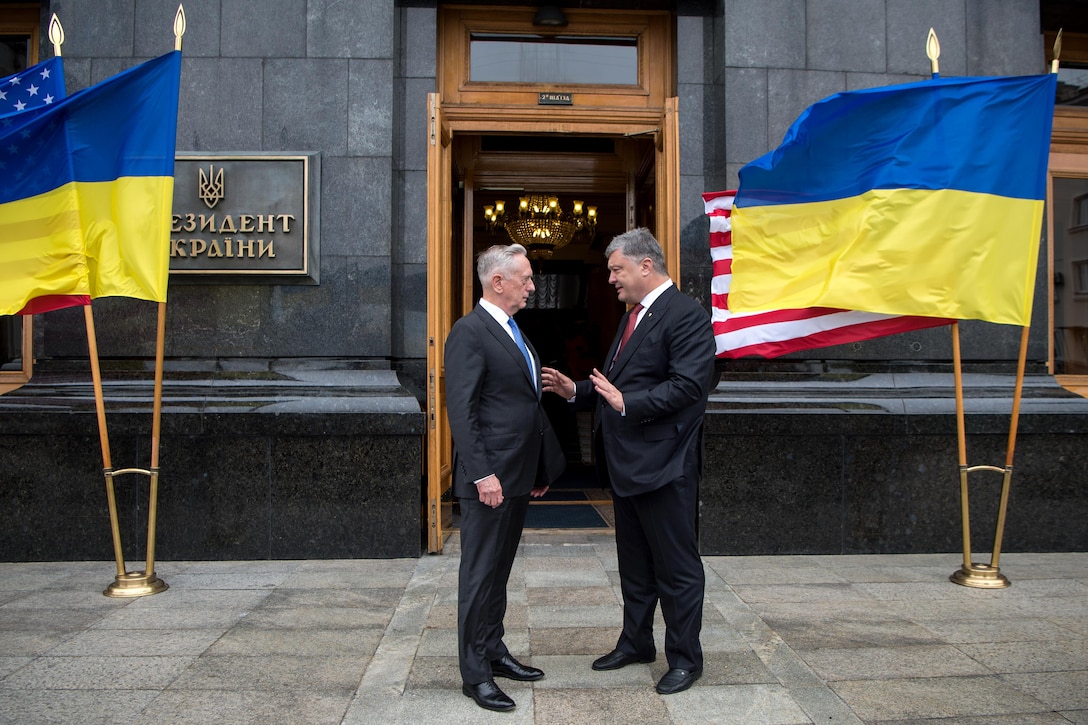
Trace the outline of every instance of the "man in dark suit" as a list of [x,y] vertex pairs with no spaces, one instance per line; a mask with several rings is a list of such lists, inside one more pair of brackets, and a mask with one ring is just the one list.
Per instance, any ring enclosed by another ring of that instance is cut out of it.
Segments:
[[523,308],[534,287],[531,266],[523,245],[494,246],[479,255],[477,271],[483,290],[479,304],[453,326],[445,344],[446,406],[454,445],[453,492],[459,498],[461,554],[458,589],[458,653],[464,693],[485,709],[500,711],[513,709],[516,703],[494,683],[495,676],[524,681],[540,680],[544,672],[516,661],[503,642],[508,580],[523,529],[530,496],[542,496],[566,466],[562,451],[541,404],[540,359],[532,345],[524,339],[511,315]]
[[688,689],[702,674],[703,656],[700,640],[705,579],[695,533],[699,481],[702,473],[702,427],[708,395],[713,385],[715,346],[711,322],[706,312],[692,299],[678,291],[669,277],[660,245],[647,229],[639,228],[615,237],[606,250],[611,283],[616,287],[619,300],[633,306],[623,318],[605,364],[606,373],[594,368],[589,379],[576,383],[555,369],[543,368],[544,390],[556,393],[580,406],[595,404],[594,443],[598,474],[613,490],[619,574],[624,605],[623,628],[613,651],[593,662],[593,670],[609,670],[654,661],[656,654],[653,626],[655,609],[659,600],[666,625],[665,648],[669,669],[656,686],[658,693],[669,694]]

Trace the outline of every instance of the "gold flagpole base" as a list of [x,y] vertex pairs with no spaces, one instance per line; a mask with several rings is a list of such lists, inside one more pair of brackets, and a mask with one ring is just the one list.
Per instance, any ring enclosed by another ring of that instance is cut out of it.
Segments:
[[122,598],[150,595],[166,590],[169,586],[154,574],[148,575],[144,572],[128,572],[116,577],[114,582],[103,592],[106,596]]
[[960,585],[978,588],[996,589],[1010,587],[1010,582],[1005,576],[1001,574],[998,567],[982,564],[972,563],[970,567],[964,566],[949,577],[952,582]]

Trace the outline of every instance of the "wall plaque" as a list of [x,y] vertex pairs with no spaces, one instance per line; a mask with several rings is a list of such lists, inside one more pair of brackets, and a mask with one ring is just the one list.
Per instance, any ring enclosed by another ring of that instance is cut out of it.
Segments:
[[202,278],[233,277],[255,282],[281,283],[286,282],[317,283],[319,279],[318,248],[320,169],[318,154],[226,154],[205,156],[177,155],[170,240],[170,269],[171,275]]

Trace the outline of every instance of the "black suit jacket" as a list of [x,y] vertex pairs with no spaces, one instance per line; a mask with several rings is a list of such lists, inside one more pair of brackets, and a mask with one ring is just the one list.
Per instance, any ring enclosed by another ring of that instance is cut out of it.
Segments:
[[[596,394],[589,380],[576,383],[577,402],[596,401],[594,439],[597,444],[597,465],[602,481],[609,481],[616,495],[627,496],[649,492],[683,476],[699,481],[702,470],[702,427],[708,395],[714,384],[715,344],[710,317],[694,300],[678,291],[674,285],[666,289],[650,307],[606,376],[623,393],[626,415],[621,415]],[[630,312],[622,319],[606,360],[613,359]]]
[[[551,484],[562,472],[567,462],[541,403],[539,388],[535,386],[525,358],[506,330],[484,309],[478,305],[473,310],[455,323],[445,343],[446,405],[454,447],[453,487],[455,496],[476,498],[479,494],[474,482],[492,473],[498,476],[505,497],[528,494],[534,486]],[[540,380],[539,356],[526,338],[536,364],[536,380]]]

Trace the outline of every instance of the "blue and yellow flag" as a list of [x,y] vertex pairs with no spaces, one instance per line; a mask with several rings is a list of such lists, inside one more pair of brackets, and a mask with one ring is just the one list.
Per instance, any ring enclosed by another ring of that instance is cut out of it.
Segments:
[[180,52],[175,51],[127,70],[36,112],[7,117],[0,125],[0,162],[4,171],[0,178],[0,314],[18,313],[33,299],[57,295],[122,296],[165,302],[168,276],[169,238],[180,71]]
[[779,148],[742,168],[733,216],[733,278],[728,307],[738,313],[790,308],[829,307],[876,313],[984,320],[1025,326],[1029,324],[1044,204],[1056,75],[988,78],[940,78],[916,83],[841,93],[814,104],[792,125]]

